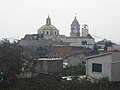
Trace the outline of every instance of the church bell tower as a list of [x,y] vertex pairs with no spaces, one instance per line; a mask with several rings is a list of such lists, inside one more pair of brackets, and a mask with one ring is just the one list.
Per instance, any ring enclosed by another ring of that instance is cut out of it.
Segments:
[[80,25],[76,18],[76,15],[71,25],[71,28],[70,37],[80,37]]
[[89,33],[88,29],[89,31],[88,26],[89,25],[84,24],[83,26],[82,24],[82,37],[87,37],[87,36]]

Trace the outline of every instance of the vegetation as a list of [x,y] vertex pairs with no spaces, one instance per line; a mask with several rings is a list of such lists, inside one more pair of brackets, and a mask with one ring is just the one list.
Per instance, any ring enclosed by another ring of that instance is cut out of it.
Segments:
[[98,82],[92,83],[88,81],[87,82],[87,78],[79,80],[75,78],[74,79],[70,81],[62,80],[57,80],[59,81],[53,80],[44,80],[28,79],[21,79],[17,81],[14,85],[15,86],[12,86],[6,89],[7,90],[120,90],[120,86],[119,86],[120,84],[118,83],[116,87],[116,84],[109,81]]
[[22,51],[23,51],[22,47],[18,46],[17,43],[13,42],[15,43],[11,43],[6,39],[2,41],[2,44],[0,44],[0,89],[4,89],[5,88],[10,86],[8,85],[11,85],[16,82],[14,81],[17,79],[16,75],[19,74],[20,70],[21,70],[22,60],[21,61],[22,57]]
[[99,50],[98,52],[99,47],[95,44],[93,46],[93,51],[91,53],[94,55],[99,54]]
[[63,75],[66,76],[74,76],[81,75],[85,75],[86,71],[86,68],[84,64],[79,64],[76,66],[71,66],[64,69],[64,71]]

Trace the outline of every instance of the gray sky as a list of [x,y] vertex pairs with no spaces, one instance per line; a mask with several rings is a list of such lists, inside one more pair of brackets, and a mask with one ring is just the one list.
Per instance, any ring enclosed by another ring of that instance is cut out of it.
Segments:
[[77,14],[77,18],[80,24],[80,25],[87,24],[88,24],[89,28],[89,31],[91,35],[95,35],[100,37],[102,38],[106,38],[113,41],[114,42],[120,42],[120,34],[119,36],[120,30],[120,0],[0,0],[0,39],[4,37],[9,37],[20,38],[24,37],[25,34],[33,34],[37,33],[37,29],[38,29],[43,25],[45,24],[45,21],[49,13],[52,20],[52,24],[56,26],[60,31],[60,34],[64,34],[68,36],[69,36],[70,30],[70,25],[74,18],[76,12]]

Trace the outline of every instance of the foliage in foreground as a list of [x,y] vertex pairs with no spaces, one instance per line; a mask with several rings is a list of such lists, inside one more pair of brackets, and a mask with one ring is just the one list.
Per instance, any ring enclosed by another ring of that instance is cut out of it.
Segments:
[[101,81],[96,83],[92,83],[88,81],[87,80],[86,78],[81,80],[79,80],[76,78],[75,77],[72,81],[60,80],[43,80],[27,79],[23,79],[16,82],[17,83],[13,85],[15,86],[12,86],[4,90],[120,90],[120,83],[118,83],[116,84],[109,81],[105,81],[101,82]]
[[14,84],[12,83],[15,83],[16,78],[17,79],[16,75],[20,73],[22,62],[22,51],[23,51],[22,47],[18,46],[17,43],[10,43],[10,42],[6,40],[1,44],[0,45],[0,89],[2,89],[10,86]]

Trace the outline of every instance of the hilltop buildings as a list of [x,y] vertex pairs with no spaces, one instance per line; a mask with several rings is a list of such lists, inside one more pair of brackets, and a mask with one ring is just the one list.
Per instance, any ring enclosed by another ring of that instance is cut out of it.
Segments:
[[[63,62],[60,61],[61,66],[60,64],[59,66],[62,67],[62,63],[67,63],[68,66],[74,66],[79,64],[80,63],[86,63],[87,67],[86,66],[86,71],[87,75],[92,77],[95,78],[100,79],[100,78],[105,76],[109,77],[111,81],[118,81],[120,80],[119,76],[120,72],[116,69],[120,66],[119,63],[120,53],[118,52],[107,52],[108,51],[110,51],[115,50],[112,48],[113,44],[111,41],[107,41],[105,40],[95,43],[95,39],[90,35],[88,25],[85,24],[81,26],[78,21],[76,17],[74,19],[71,25],[70,32],[70,36],[61,35],[59,34],[59,30],[51,23],[51,19],[48,15],[48,17],[46,20],[46,24],[40,27],[38,30],[37,34],[26,34],[24,38],[23,38],[19,41],[19,45],[24,46],[25,48],[25,52],[29,57],[32,56],[32,55],[37,57],[38,58],[48,58],[45,60],[38,60],[39,62],[38,66],[35,68],[38,72],[44,74],[53,73],[51,70],[58,71],[58,67],[56,69],[53,67],[51,66],[57,66],[57,61],[47,60],[49,57],[60,58]],[[95,53],[91,53],[91,50],[95,50],[96,51],[101,49],[103,49],[102,54]],[[119,46],[116,47],[114,43],[115,49],[116,49],[118,50]],[[93,54],[97,54],[98,55],[89,56]],[[51,69],[50,71],[49,66],[52,67]],[[105,50],[107,53],[104,53],[104,49]],[[62,72],[62,69],[60,69],[60,72]],[[86,59],[84,58],[87,56],[88,56]],[[87,58],[87,62],[86,60]]]
[[[28,56],[34,57],[35,56],[39,58],[40,57],[61,57],[65,59],[65,62],[69,62],[69,66],[71,65],[76,65],[80,63],[85,60],[85,56],[81,53],[84,52],[84,51],[89,53],[93,47],[94,43],[95,43],[95,39],[89,34],[89,30],[88,25],[85,24],[81,26],[78,21],[76,17],[74,19],[71,25],[70,32],[70,36],[68,37],[64,35],[60,35],[59,32],[59,30],[51,23],[51,19],[48,15],[48,18],[46,20],[46,24],[40,27],[37,31],[38,31],[37,34],[26,34],[24,38],[23,38],[19,41],[19,45],[24,46],[25,48],[25,54]],[[84,57],[84,59],[83,60],[78,57]],[[77,58],[74,60],[73,56]],[[72,63],[70,63],[74,61],[74,64]]]
[[[26,34],[24,38],[19,42],[20,45],[25,46],[29,46],[29,44],[34,43],[36,43],[33,41],[37,41],[35,42],[37,43],[41,42],[41,40],[47,41],[45,40],[49,40],[53,41],[48,43],[51,43],[46,45],[49,45],[57,42],[61,43],[59,42],[69,43],[69,46],[76,46],[88,48],[93,48],[93,46],[95,42],[94,38],[89,34],[89,29],[87,25],[85,24],[83,25],[81,29],[82,29],[80,33],[80,25],[76,17],[74,19],[71,25],[70,34],[70,36],[68,37],[64,36],[66,35],[61,35],[60,36],[59,31],[53,24],[52,26],[51,19],[48,15],[48,18],[46,20],[46,24],[42,26],[38,29],[38,33],[36,34]],[[45,42],[41,43],[44,44],[45,44]],[[37,46],[36,44],[35,46]]]

